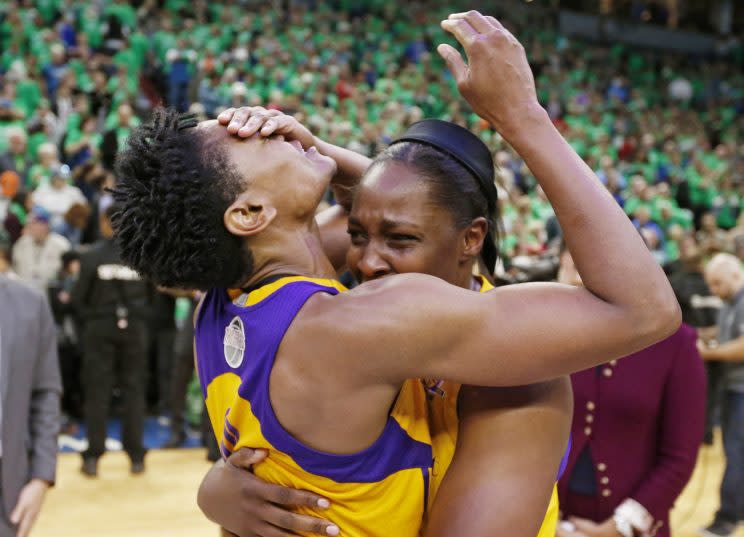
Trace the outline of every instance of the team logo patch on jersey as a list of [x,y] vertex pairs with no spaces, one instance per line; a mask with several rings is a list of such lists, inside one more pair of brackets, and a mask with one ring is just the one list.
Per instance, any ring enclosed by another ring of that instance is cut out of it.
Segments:
[[228,365],[233,368],[238,368],[242,363],[244,357],[245,345],[245,337],[244,326],[242,320],[236,316],[225,329],[225,334],[223,342],[224,348],[224,355]]

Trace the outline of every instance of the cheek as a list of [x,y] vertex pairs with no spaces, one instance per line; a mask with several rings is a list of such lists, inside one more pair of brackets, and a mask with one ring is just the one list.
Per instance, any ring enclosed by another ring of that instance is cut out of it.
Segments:
[[388,260],[393,270],[397,273],[420,273],[438,276],[442,276],[443,272],[446,272],[447,260],[437,249],[427,244],[420,244],[413,247],[404,249],[390,249],[388,253]]
[[346,257],[346,261],[348,269],[357,277],[358,265],[362,256],[362,249],[356,246],[351,245],[347,251]]

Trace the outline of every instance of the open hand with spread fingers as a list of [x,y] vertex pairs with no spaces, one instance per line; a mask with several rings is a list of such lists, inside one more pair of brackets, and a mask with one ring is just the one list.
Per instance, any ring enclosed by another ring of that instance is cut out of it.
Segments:
[[467,58],[467,64],[456,49],[446,44],[439,45],[437,50],[446,62],[456,81],[459,90],[477,114],[488,121],[506,138],[514,126],[519,124],[526,114],[540,107],[536,94],[534,79],[523,46],[496,18],[483,15],[476,10],[452,15],[441,23],[442,28],[453,35],[464,48]]

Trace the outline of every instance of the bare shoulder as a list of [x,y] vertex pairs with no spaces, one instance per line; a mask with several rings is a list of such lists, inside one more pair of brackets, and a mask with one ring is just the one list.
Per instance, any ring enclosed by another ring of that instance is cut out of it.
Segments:
[[345,327],[356,326],[355,332],[362,332],[362,326],[370,328],[379,323],[388,323],[408,314],[415,309],[417,315],[425,315],[428,309],[445,295],[449,296],[462,294],[468,296],[472,293],[449,284],[438,278],[422,274],[400,274],[365,283],[347,292],[334,295],[318,293],[307,302],[297,319],[301,324],[311,326],[315,329],[328,328],[334,330]]
[[415,359],[421,349],[416,346],[417,340],[426,338],[427,318],[442,317],[434,310],[438,302],[431,297],[436,297],[440,290],[449,288],[469,294],[476,294],[454,287],[434,277],[414,274],[392,276],[358,286],[352,290],[336,295],[317,293],[308,300],[295,318],[284,340],[285,346],[312,348],[324,354],[323,358],[329,366],[336,364],[346,367],[350,360],[356,363],[355,372],[363,376],[376,372],[387,381],[398,379],[399,374],[392,365],[405,357]]

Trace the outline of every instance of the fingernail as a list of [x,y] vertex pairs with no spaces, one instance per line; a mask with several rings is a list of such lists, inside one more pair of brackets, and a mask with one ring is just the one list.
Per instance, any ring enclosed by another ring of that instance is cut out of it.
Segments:
[[328,526],[326,529],[326,534],[330,536],[335,536],[339,535],[339,528],[336,526]]
[[329,500],[325,499],[319,499],[317,502],[318,507],[320,507],[324,509],[328,509],[330,507],[330,503]]

